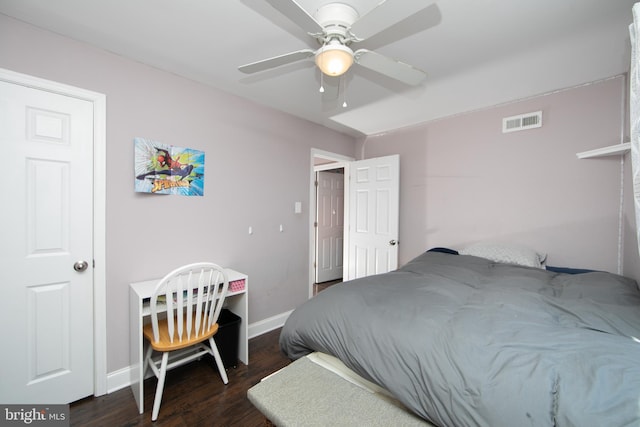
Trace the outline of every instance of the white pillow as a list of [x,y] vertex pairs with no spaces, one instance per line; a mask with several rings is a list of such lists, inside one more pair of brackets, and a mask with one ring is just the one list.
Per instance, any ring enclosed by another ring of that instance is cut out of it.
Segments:
[[491,260],[495,262],[513,264],[544,269],[544,262],[546,258],[546,254],[539,254],[535,251],[526,247],[508,244],[490,243],[476,243],[465,248],[458,252],[462,255],[470,255],[480,257]]

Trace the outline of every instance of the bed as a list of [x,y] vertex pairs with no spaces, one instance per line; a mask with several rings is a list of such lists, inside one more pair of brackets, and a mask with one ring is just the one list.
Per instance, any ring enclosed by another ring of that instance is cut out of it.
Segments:
[[280,338],[281,349],[292,361],[317,351],[334,356],[361,377],[382,387],[412,412],[438,426],[545,426],[640,425],[640,292],[635,281],[615,274],[593,271],[566,271],[498,262],[473,255],[459,255],[454,251],[426,251],[396,271],[354,280],[330,287],[295,310],[285,323]]

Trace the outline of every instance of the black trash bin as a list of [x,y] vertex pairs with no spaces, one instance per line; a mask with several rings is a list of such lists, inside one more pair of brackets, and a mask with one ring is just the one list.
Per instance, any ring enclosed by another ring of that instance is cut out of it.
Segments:
[[224,365],[227,369],[232,367],[236,369],[238,362],[238,358],[239,338],[241,318],[229,310],[223,308],[218,319],[219,329],[214,338]]

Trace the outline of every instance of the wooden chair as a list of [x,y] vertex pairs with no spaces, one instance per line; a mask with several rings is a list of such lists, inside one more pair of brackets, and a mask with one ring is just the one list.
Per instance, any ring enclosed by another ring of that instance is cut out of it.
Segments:
[[[228,383],[226,372],[213,336],[219,331],[217,322],[229,285],[225,270],[214,263],[202,262],[183,266],[172,271],[159,281],[150,300],[150,323],[144,326],[143,334],[150,344],[145,357],[144,369],[150,366],[158,380],[152,415],[152,422],[157,419],[161,402],[166,372],[173,368],[192,361],[210,353],[214,358],[219,372],[224,384]],[[162,358],[153,360],[154,351],[162,353]]]

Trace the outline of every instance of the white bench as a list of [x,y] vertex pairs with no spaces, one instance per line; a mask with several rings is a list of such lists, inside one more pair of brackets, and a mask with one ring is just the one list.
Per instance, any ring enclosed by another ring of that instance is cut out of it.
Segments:
[[[335,369],[324,367],[317,363],[318,359],[313,357],[315,354],[300,358],[286,367],[270,375],[248,390],[248,398],[259,411],[265,415],[266,419],[277,427],[324,426],[430,426],[432,425],[410,412],[394,399],[367,386],[354,381],[355,374],[338,375]],[[372,384],[360,379],[364,383]]]

